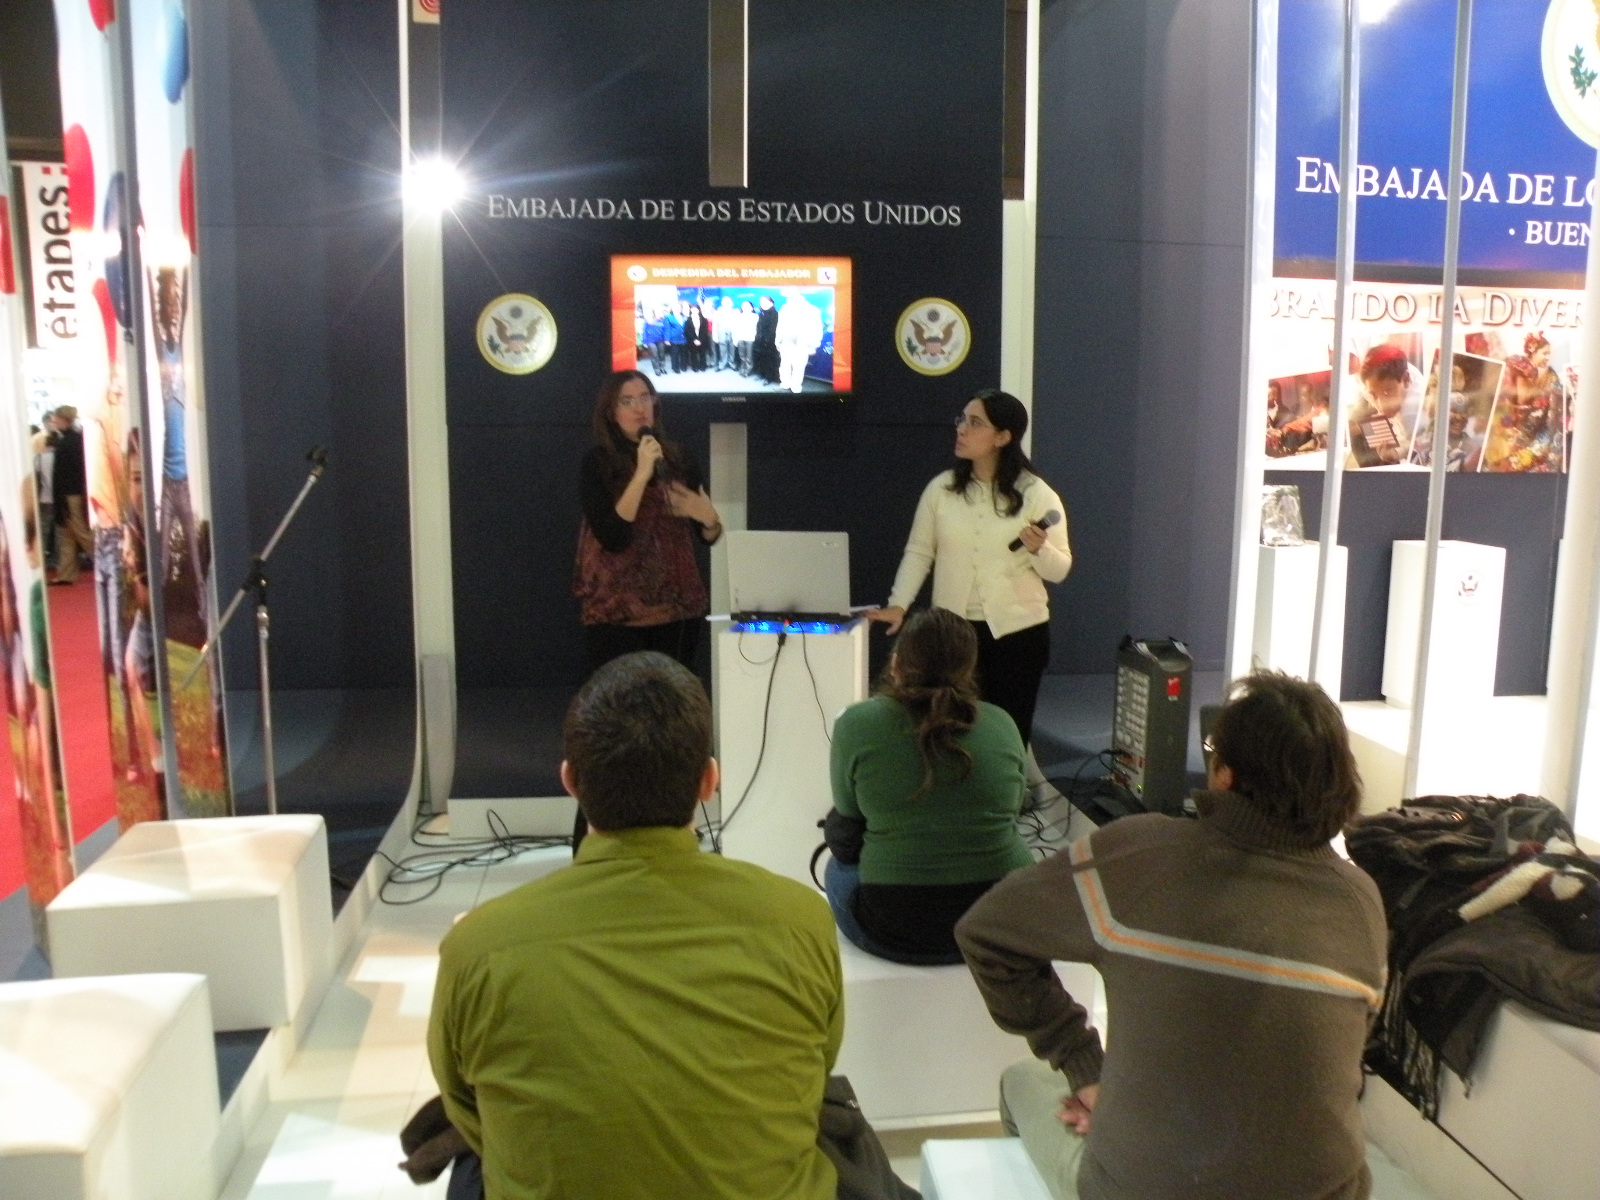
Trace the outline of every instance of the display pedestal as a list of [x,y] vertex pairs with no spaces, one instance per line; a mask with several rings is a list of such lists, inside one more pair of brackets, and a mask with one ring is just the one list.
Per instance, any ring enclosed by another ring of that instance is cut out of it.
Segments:
[[[1502,547],[1443,540],[1438,545],[1438,576],[1435,591],[1426,704],[1431,714],[1438,706],[1462,706],[1480,703],[1493,697],[1506,555]],[[1426,567],[1425,542],[1397,540],[1393,545],[1382,692],[1390,704],[1409,708],[1413,699]]]
[[[1448,725],[1428,731],[1413,795],[1493,795],[1538,794],[1546,741],[1546,698],[1542,696],[1503,696],[1477,701],[1454,712]],[[1403,799],[1410,710],[1379,701],[1360,701],[1341,704],[1362,784],[1362,812],[1372,813],[1398,806]]]
[[[1297,547],[1259,547],[1259,567],[1252,656],[1255,666],[1309,679],[1320,547],[1315,541]],[[1331,697],[1338,699],[1341,679],[1348,552],[1344,546],[1335,545],[1330,556],[1328,605],[1325,617],[1322,653],[1319,657],[1318,680]]]
[[715,692],[722,777],[720,819],[728,823],[720,838],[725,856],[748,861],[810,885],[809,860],[822,835],[817,823],[830,808],[829,752],[832,723],[841,709],[867,696],[867,622],[857,621],[838,633],[789,633],[779,656],[779,634],[719,632]]

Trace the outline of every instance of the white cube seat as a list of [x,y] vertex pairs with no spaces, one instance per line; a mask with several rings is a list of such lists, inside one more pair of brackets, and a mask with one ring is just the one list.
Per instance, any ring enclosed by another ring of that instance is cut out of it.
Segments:
[[325,825],[317,814],[145,822],[135,826],[53,900],[46,910],[51,963],[56,977],[177,971],[203,974],[209,979],[212,1015],[217,1031],[265,1028],[291,1023],[331,969],[332,910]]
[[219,1121],[218,1084],[206,980],[195,974],[151,974],[0,984],[0,1195],[9,1200],[211,1200],[216,1194],[214,1151]]
[[[846,1031],[836,1070],[850,1078],[868,1120],[894,1120],[992,1111],[998,1107],[999,1077],[1007,1066],[1031,1055],[1024,1039],[1003,1032],[994,1024],[966,966],[905,966],[874,957],[840,937],[845,997]],[[1073,997],[1093,1011],[1097,974],[1091,967],[1062,963],[1057,968]]]
[[927,1140],[922,1147],[920,1189],[925,1200],[1051,1200],[1049,1189],[1017,1137]]

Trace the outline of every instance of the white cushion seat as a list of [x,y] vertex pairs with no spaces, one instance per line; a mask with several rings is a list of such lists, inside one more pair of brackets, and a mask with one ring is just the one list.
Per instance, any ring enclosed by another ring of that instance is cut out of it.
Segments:
[[149,822],[136,825],[52,901],[46,912],[51,963],[56,977],[179,971],[203,974],[209,979],[212,1013],[217,1031],[267,1028],[291,1023],[331,969],[332,910],[325,825],[319,815],[280,815]]
[[925,1200],[1051,1200],[1049,1190],[1018,1138],[927,1140],[922,1148],[920,1189]]
[[[905,966],[869,955],[840,936],[845,996],[846,1030],[836,1070],[850,1078],[867,1118],[876,1121],[987,1112],[997,1109],[1000,1075],[1007,1066],[1030,1055],[1025,1040],[1002,1032],[992,1020],[966,966]],[[1093,1010],[1097,972],[1080,964],[1057,964],[1057,970],[1073,997]]]
[[152,974],[0,984],[0,1195],[9,1200],[211,1200],[216,1194],[214,1150],[220,1116],[215,1053],[205,978],[192,974]]

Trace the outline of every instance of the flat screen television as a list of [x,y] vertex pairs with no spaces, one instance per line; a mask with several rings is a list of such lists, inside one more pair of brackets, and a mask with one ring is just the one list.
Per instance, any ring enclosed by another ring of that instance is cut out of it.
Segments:
[[658,392],[719,398],[836,399],[852,393],[852,313],[851,260],[844,256],[712,255],[616,255],[611,258],[612,369],[636,369],[650,375]]

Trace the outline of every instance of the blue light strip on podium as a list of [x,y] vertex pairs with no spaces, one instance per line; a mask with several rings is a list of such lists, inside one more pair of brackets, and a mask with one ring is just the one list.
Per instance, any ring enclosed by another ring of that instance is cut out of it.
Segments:
[[778,634],[783,632],[822,635],[848,633],[860,618],[844,621],[806,620],[787,620],[780,618],[755,618],[747,620],[734,620],[729,627],[729,632],[744,633]]

